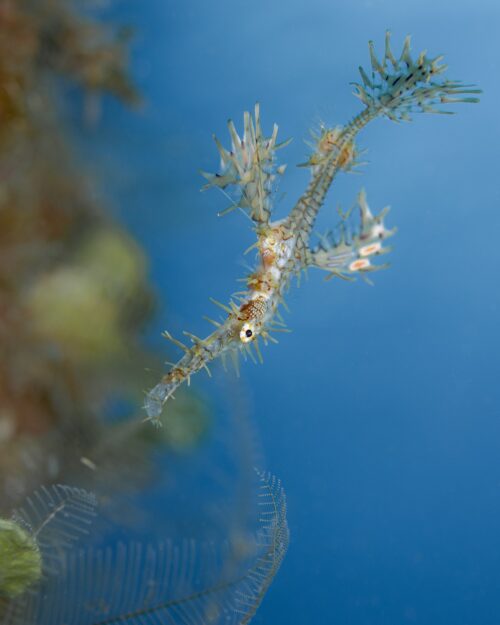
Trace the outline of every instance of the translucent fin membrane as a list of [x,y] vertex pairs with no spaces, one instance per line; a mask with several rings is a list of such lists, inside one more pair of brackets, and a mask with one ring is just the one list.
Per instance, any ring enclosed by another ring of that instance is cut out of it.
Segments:
[[221,173],[215,174],[200,172],[208,181],[203,190],[214,186],[223,189],[235,185],[238,189],[237,196],[233,204],[220,214],[224,214],[236,208],[240,208],[246,211],[253,220],[259,223],[267,223],[270,217],[271,209],[271,196],[273,185],[277,175],[283,174],[286,166],[275,167],[275,151],[290,142],[276,144],[278,125],[274,125],[272,135],[268,138],[263,136],[260,121],[260,106],[255,104],[254,121],[248,112],[244,112],[244,136],[240,138],[232,121],[227,122],[232,142],[232,147],[230,151],[226,150],[214,135],[214,139],[221,157]]
[[384,56],[380,62],[375,55],[373,42],[369,41],[369,47],[372,70],[369,75],[361,66],[359,70],[363,84],[353,83],[356,89],[355,94],[369,109],[379,110],[393,121],[411,120],[410,113],[418,111],[436,113],[452,113],[435,107],[441,104],[454,103],[475,103],[480,100],[472,94],[478,94],[482,91],[459,81],[442,80],[438,77],[446,71],[447,65],[439,65],[443,57],[428,58],[425,51],[421,53],[416,60],[412,59],[410,52],[410,36],[406,37],[401,55],[397,60],[391,51],[389,30],[386,35]]
[[360,215],[360,224],[358,228],[350,228],[347,221],[350,213],[345,214],[336,232],[329,232],[321,238],[320,244],[311,254],[309,264],[329,272],[328,278],[337,277],[348,279],[359,273],[364,273],[381,269],[388,265],[376,265],[372,264],[371,258],[389,252],[391,248],[383,247],[383,241],[393,235],[397,229],[388,230],[384,224],[384,219],[389,210],[389,206],[385,208],[377,215],[373,215],[367,203],[364,189],[358,194],[358,203]]
[[144,403],[144,408],[147,414],[148,420],[151,420],[154,425],[159,426],[160,424],[159,418],[162,412],[163,406],[172,391],[167,383],[160,382],[147,393]]

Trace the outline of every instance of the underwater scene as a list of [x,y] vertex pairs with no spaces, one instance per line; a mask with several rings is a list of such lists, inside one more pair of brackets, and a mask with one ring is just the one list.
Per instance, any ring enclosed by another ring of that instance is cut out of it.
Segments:
[[323,0],[276,2],[138,0],[0,0],[0,625],[332,625],[500,625],[500,363],[499,144],[500,5],[494,0],[470,1]]

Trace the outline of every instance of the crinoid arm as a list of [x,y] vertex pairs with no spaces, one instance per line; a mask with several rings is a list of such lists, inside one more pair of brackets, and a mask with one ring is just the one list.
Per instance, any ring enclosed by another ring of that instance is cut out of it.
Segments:
[[386,268],[387,264],[378,265],[372,263],[372,258],[389,252],[390,248],[383,246],[383,242],[395,233],[396,229],[389,230],[385,227],[384,220],[390,208],[385,206],[378,215],[373,215],[366,200],[366,194],[363,189],[359,194],[357,200],[360,218],[359,226],[350,226],[351,211],[342,215],[342,219],[338,227],[320,238],[320,244],[308,254],[307,265],[323,269],[329,273],[327,279],[338,277],[351,280],[356,275]]
[[361,66],[359,70],[363,84],[353,83],[356,89],[355,94],[366,106],[368,110],[378,115],[382,114],[394,121],[411,120],[410,114],[417,111],[436,113],[451,113],[437,108],[440,104],[455,103],[475,103],[480,100],[474,95],[481,93],[479,89],[461,82],[439,78],[446,70],[448,66],[439,64],[443,57],[428,58],[424,50],[415,61],[410,54],[410,36],[406,37],[400,57],[396,59],[391,50],[390,43],[390,32],[386,31],[385,52],[380,62],[375,55],[373,42],[369,41],[369,48],[372,68],[370,75]]
[[24,605],[18,620],[7,621],[7,625],[206,625],[210,624],[245,625],[251,621],[269,589],[285,557],[289,542],[289,533],[286,511],[286,497],[280,481],[270,474],[257,472],[259,482],[257,491],[258,517],[256,531],[243,535],[222,545],[200,543],[194,540],[168,541],[156,544],[127,543],[101,549],[91,549],[66,554],[64,574],[49,580],[33,597],[28,611]]
[[88,532],[91,524],[96,514],[97,501],[94,495],[84,490],[63,485],[53,485],[49,487],[43,486],[27,498],[22,508],[15,510],[12,516],[12,520],[31,534],[41,552],[44,571],[52,573],[57,570],[60,565],[60,553],[62,549],[67,549],[76,541]]
[[[75,542],[88,533],[91,524],[96,514],[97,502],[95,496],[84,490],[63,485],[54,485],[47,487],[43,486],[26,499],[22,507],[14,511],[10,519],[0,519],[0,622],[4,625],[40,625],[36,615],[36,606],[38,599],[43,597],[45,586],[64,577],[66,558],[73,549]],[[54,625],[61,621],[53,620]]]
[[289,140],[278,145],[277,141],[278,125],[274,125],[272,134],[269,138],[263,135],[260,120],[260,106],[256,103],[253,120],[249,112],[244,112],[244,133],[242,139],[238,134],[232,120],[228,120],[228,125],[232,146],[230,150],[226,150],[214,135],[214,139],[221,157],[221,173],[214,173],[200,172],[208,181],[203,190],[212,187],[216,187],[225,190],[231,187],[235,188],[235,198],[230,206],[219,214],[225,214],[237,208],[242,208],[257,224],[265,224],[269,222],[272,206],[271,197],[276,176],[284,174],[286,165],[276,166],[275,150],[288,144]]

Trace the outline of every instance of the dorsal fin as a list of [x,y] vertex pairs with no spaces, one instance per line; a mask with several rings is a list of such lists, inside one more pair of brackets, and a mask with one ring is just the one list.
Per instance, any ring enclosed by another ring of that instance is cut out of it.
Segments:
[[232,120],[228,120],[228,128],[232,143],[232,149],[228,152],[214,136],[221,159],[221,173],[213,174],[205,172],[200,172],[208,181],[203,190],[214,186],[224,190],[228,187],[236,187],[237,195],[232,205],[219,214],[225,214],[236,208],[242,208],[257,224],[268,224],[271,212],[271,195],[276,177],[283,174],[285,167],[275,165],[275,151],[289,143],[289,141],[277,144],[278,125],[274,124],[272,135],[267,138],[263,135],[260,120],[260,107],[258,102],[255,107],[253,120],[249,112],[244,112],[244,133],[242,139],[238,134]]

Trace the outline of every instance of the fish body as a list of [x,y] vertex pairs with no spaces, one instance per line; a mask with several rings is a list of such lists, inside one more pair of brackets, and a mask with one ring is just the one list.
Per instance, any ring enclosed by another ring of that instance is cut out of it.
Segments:
[[365,108],[343,127],[323,128],[315,140],[310,158],[304,165],[311,169],[311,180],[287,217],[279,221],[271,221],[272,197],[276,179],[285,172],[286,166],[277,164],[276,151],[289,142],[277,143],[278,127],[275,123],[270,137],[263,136],[260,120],[260,106],[256,104],[253,118],[249,112],[244,112],[243,137],[239,136],[232,121],[227,122],[232,148],[227,149],[214,137],[221,159],[220,173],[200,172],[208,181],[204,188],[217,187],[227,196],[227,190],[234,190],[236,198],[221,215],[238,209],[246,213],[253,222],[257,241],[251,248],[256,250],[256,269],[245,279],[246,289],[233,295],[228,305],[213,301],[226,313],[226,318],[220,321],[209,320],[216,329],[203,340],[185,331],[190,341],[189,347],[166,332],[165,336],[184,351],[184,355],[146,395],[145,408],[149,420],[159,425],[163,406],[181,384],[202,368],[210,372],[208,366],[213,360],[230,355],[238,370],[238,353],[262,362],[259,340],[277,342],[272,333],[288,331],[279,310],[294,277],[313,266],[327,272],[327,278],[338,277],[349,280],[360,274],[368,281],[367,273],[387,267],[371,260],[390,251],[383,243],[396,231],[387,229],[384,223],[388,207],[374,215],[368,206],[364,189],[358,194],[359,224],[354,229],[350,224],[350,211],[342,215],[337,229],[321,236],[317,245],[311,245],[311,237],[317,216],[338,173],[351,171],[360,161],[355,141],[358,133],[370,122],[380,117],[386,117],[393,121],[409,121],[414,112],[450,113],[440,109],[440,104],[477,102],[480,91],[473,86],[440,78],[447,68],[440,64],[442,57],[428,58],[424,51],[413,61],[410,52],[410,38],[406,37],[400,59],[395,59],[390,46],[390,35],[387,31],[384,56],[380,62],[375,55],[373,43],[369,42],[371,73],[360,67],[361,83],[354,83],[355,93]]

